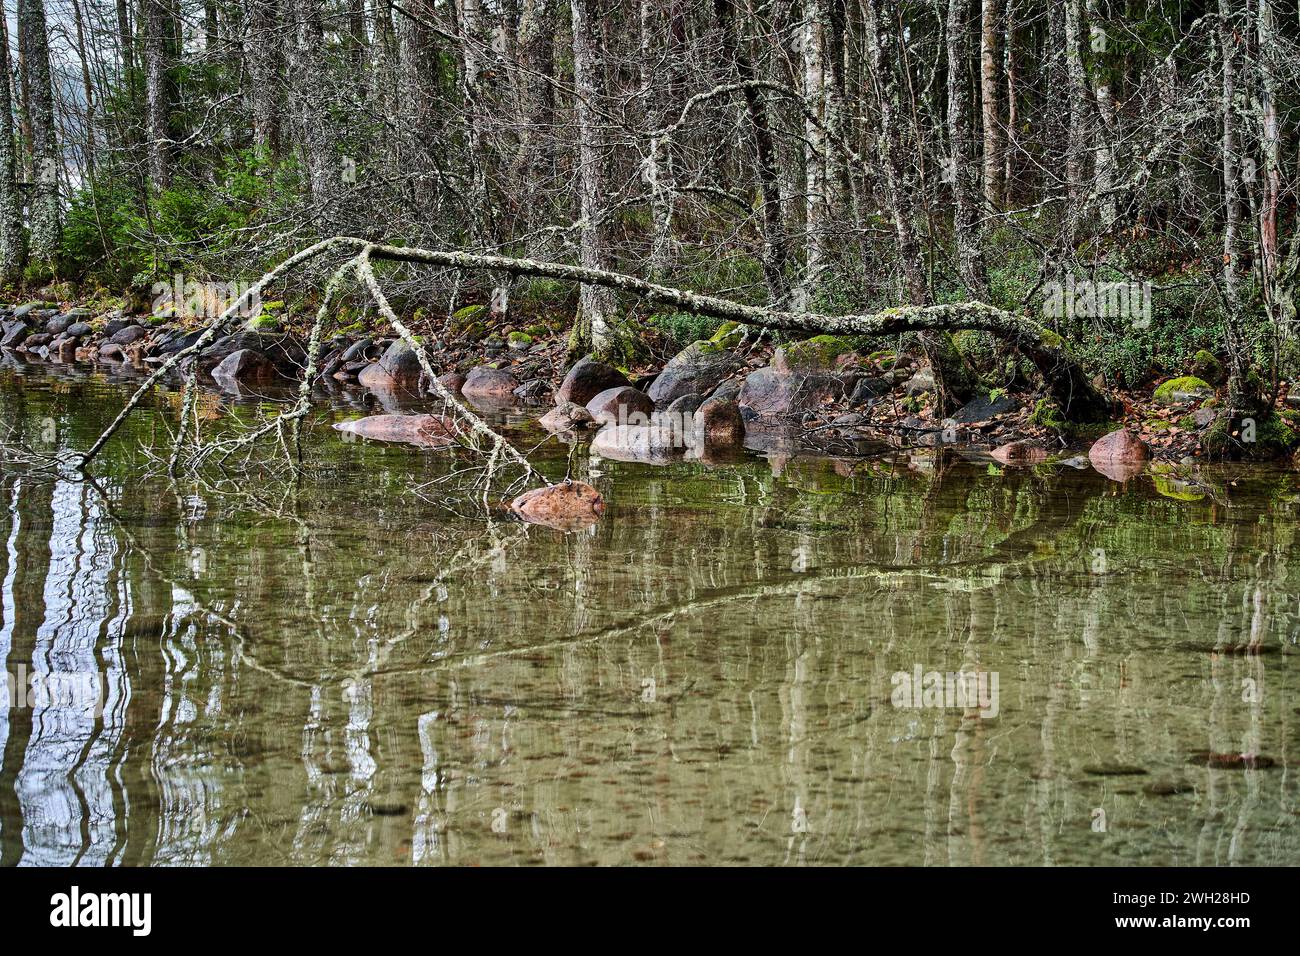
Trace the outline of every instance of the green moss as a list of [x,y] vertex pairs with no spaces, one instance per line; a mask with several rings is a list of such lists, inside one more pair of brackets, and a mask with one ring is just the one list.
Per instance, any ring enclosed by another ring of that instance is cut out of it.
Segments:
[[851,338],[829,335],[821,335],[782,347],[785,360],[790,368],[832,370],[840,356],[854,352],[856,344]]
[[1223,367],[1216,357],[1206,349],[1200,349],[1192,356],[1191,369],[1193,375],[1212,383],[1219,383],[1223,381],[1224,373]]
[[1063,340],[1061,336],[1055,332],[1046,328],[1042,328],[1040,334],[1040,342],[1045,346],[1051,348],[1059,348],[1063,347]]
[[547,336],[550,331],[546,325],[540,324],[535,324],[527,327],[524,332],[535,339]]
[[1210,457],[1255,460],[1272,460],[1283,456],[1296,447],[1300,437],[1280,414],[1270,412],[1259,416],[1230,417],[1223,414],[1211,425],[1202,438],[1202,447]]
[[509,333],[507,341],[509,345],[530,346],[533,344],[533,337],[525,332],[516,331]]
[[1035,405],[1029,419],[1032,424],[1050,429],[1058,434],[1065,435],[1070,432],[1070,424],[1054,403],[1048,399],[1040,399]]
[[1153,394],[1155,400],[1162,403],[1173,403],[1177,401],[1177,393],[1192,394],[1199,392],[1212,393],[1214,389],[1207,382],[1195,376],[1188,375],[1168,380],[1156,388]]
[[1172,423],[1166,420],[1152,417],[1145,420],[1144,427],[1153,431],[1164,431],[1174,427]]
[[744,334],[744,328],[735,322],[724,322],[708,341],[724,348],[734,348],[739,344]]

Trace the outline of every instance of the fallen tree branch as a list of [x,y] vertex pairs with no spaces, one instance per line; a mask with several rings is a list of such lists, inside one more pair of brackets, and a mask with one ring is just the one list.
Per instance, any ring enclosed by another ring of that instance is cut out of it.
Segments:
[[536,260],[375,244],[369,249],[372,258],[464,269],[499,271],[515,275],[566,280],[606,287],[690,312],[763,328],[846,336],[886,336],[907,332],[973,330],[988,332],[1019,350],[1039,371],[1046,387],[1067,417],[1080,422],[1104,418],[1113,407],[1109,399],[1093,386],[1086,373],[1058,336],[1027,318],[978,301],[920,306],[901,306],[870,314],[835,316],[758,307],[662,285],[620,273]]
[[[490,447],[478,449],[490,459],[489,472],[503,458],[521,467],[526,478],[546,481],[513,446],[442,386],[422,345],[396,315],[373,272],[372,259],[563,280],[601,286],[694,313],[761,328],[846,336],[888,336],[906,332],[973,330],[986,331],[1013,346],[1034,364],[1064,415],[1075,421],[1099,420],[1111,412],[1112,402],[1093,385],[1058,336],[1030,320],[982,302],[900,306],[870,314],[835,316],[758,307],[653,283],[630,275],[572,265],[527,259],[377,244],[356,237],[336,236],[308,247],[272,269],[234,301],[191,345],[171,355],[150,375],[91,447],[76,457],[78,467],[84,470],[157,382],[185,358],[207,348],[246,304],[253,301],[264,287],[309,260],[340,247],[357,250],[353,265],[386,319],[414,351],[432,389],[469,428],[470,437],[486,439]],[[319,321],[312,338],[320,334]]]

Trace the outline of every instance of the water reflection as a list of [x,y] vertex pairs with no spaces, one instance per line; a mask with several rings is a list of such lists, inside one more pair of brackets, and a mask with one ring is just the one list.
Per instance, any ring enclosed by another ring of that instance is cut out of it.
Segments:
[[[1117,487],[1094,473],[1052,468],[1013,471],[945,459],[846,461],[789,457],[661,468],[591,459],[578,465],[611,504],[605,519],[585,533],[463,519],[402,492],[445,466],[436,452],[343,442],[322,416],[310,433],[317,478],[282,498],[274,512],[194,486],[137,479],[135,449],[162,434],[145,415],[114,451],[98,488],[11,467],[0,477],[1,650],[9,673],[91,672],[103,679],[103,712],[0,703],[0,861],[5,864],[508,863],[1292,864],[1300,860],[1295,779],[1300,591],[1291,562],[1297,525],[1296,488],[1289,474],[1256,471],[1195,501],[1166,495],[1148,478]],[[14,422],[56,421],[59,444],[82,448],[122,398],[113,382],[0,381],[5,413]],[[999,716],[983,720],[975,707],[895,707],[892,676],[915,670],[999,674]],[[1208,768],[1203,753],[1266,756],[1251,767]]]

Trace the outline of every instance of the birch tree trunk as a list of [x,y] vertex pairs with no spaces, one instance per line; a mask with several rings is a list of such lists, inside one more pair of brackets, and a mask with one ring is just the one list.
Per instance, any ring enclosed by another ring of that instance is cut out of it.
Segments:
[[949,159],[944,178],[950,181],[954,196],[954,229],[958,260],[958,273],[974,298],[985,299],[988,295],[986,266],[982,249],[978,189],[969,152],[970,123],[968,112],[968,79],[969,37],[971,0],[949,0],[947,16],[947,117],[949,144]]
[[1117,199],[1114,189],[1117,177],[1115,151],[1117,136],[1115,110],[1110,84],[1110,73],[1106,66],[1109,40],[1101,19],[1097,0],[1087,0],[1090,44],[1098,63],[1094,70],[1093,92],[1100,124],[1094,149],[1097,193],[1099,197],[1102,228],[1108,231],[1112,229],[1117,219]]
[[1000,25],[1000,0],[982,0],[980,62],[983,144],[984,200],[990,209],[999,209],[1002,203],[1004,149],[1000,111],[999,74],[1000,52],[999,47]]
[[22,73],[28,94],[30,119],[33,186],[29,203],[31,258],[44,267],[52,266],[60,244],[61,223],[58,189],[58,146],[55,126],[46,16],[43,0],[23,0],[18,23],[23,61]]
[[801,33],[801,49],[804,99],[806,112],[804,126],[805,218],[805,261],[803,277],[796,298],[796,308],[807,308],[810,300],[815,300],[820,292],[825,264],[825,236],[828,196],[826,122],[829,87],[825,59],[826,12],[822,0],[804,0],[804,17]]
[[[583,267],[603,270],[609,268],[603,235],[603,220],[605,208],[604,158],[597,142],[598,132],[595,117],[595,105],[600,85],[600,50],[593,18],[597,5],[591,0],[570,0],[573,40],[574,105],[578,146],[577,184],[580,219],[580,261]],[[575,340],[580,351],[588,350],[598,357],[614,357],[617,347],[613,326],[615,305],[614,296],[607,288],[584,284],[580,288]]]
[[27,259],[26,236],[23,225],[22,201],[17,180],[18,168],[15,147],[12,101],[8,17],[0,17],[0,282],[12,283],[21,278]]

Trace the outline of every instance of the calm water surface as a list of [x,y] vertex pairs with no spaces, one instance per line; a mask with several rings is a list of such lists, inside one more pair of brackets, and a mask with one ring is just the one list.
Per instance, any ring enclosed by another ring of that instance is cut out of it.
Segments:
[[[451,511],[438,502],[466,478],[411,491],[451,470],[447,454],[348,441],[328,424],[363,412],[362,396],[324,395],[306,437],[309,475],[297,483],[216,474],[176,485],[146,474],[149,449],[164,450],[180,398],[164,390],[100,459],[97,484],[65,481],[12,461],[0,475],[0,651],[9,674],[91,674],[104,690],[102,713],[59,700],[0,700],[0,863],[14,865],[411,864],[1299,864],[1300,580],[1294,561],[1300,486],[1282,470],[1205,474],[1196,486],[1145,476],[1123,486],[1063,465],[1011,471],[976,462],[892,454],[854,461],[750,454],[735,462],[658,467],[574,457],[574,471],[599,487],[610,508],[596,528],[575,534]],[[34,447],[85,448],[128,395],[129,379],[0,365],[0,425]],[[968,707],[896,707],[894,674],[917,670],[997,675],[996,717]],[[210,394],[200,411],[219,430],[275,411],[272,402]],[[569,449],[552,441],[532,453],[548,474],[563,475]],[[524,445],[543,439],[522,414],[495,416]]]

